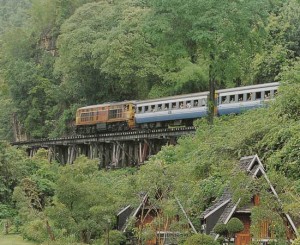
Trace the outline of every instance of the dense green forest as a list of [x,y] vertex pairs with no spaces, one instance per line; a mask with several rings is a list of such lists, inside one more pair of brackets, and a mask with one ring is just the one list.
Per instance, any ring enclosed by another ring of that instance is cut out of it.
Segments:
[[0,0],[0,80],[1,84],[0,105],[0,139],[16,140],[45,137],[53,137],[71,134],[75,111],[77,107],[111,101],[151,98],[170,95],[209,90],[212,83],[216,89],[243,85],[280,81],[281,72],[295,66],[300,53],[299,36],[299,4],[298,0],[284,1],[279,0],[251,1],[217,1],[191,0],[187,1],[171,0],[166,2],[159,0],[123,0],[113,1],[97,0]]
[[[254,0],[250,1],[186,0],[97,0],[0,0],[0,137],[1,141],[0,148],[0,218],[4,224],[9,222],[11,230],[21,232],[25,238],[41,243],[47,241],[51,244],[74,244],[81,242],[97,244],[107,244],[107,233],[111,237],[110,244],[119,244],[125,237],[115,229],[117,211],[128,205],[137,206],[139,202],[138,194],[147,192],[152,203],[164,209],[163,216],[172,217],[181,212],[176,202],[177,197],[199,232],[199,214],[218,197],[226,186],[240,186],[245,201],[255,192],[263,190],[249,188],[250,179],[234,170],[241,156],[259,154],[282,201],[281,209],[290,213],[299,221],[300,217],[300,76],[300,3],[296,0]],[[162,96],[209,90],[213,84],[216,88],[223,88],[274,81],[281,81],[278,98],[267,107],[245,113],[239,116],[228,116],[216,118],[213,125],[208,125],[205,118],[195,123],[198,128],[195,135],[181,138],[176,146],[167,146],[139,169],[133,168],[110,171],[98,170],[97,162],[80,156],[73,165],[61,166],[54,162],[49,165],[45,151],[40,151],[30,160],[23,150],[12,147],[4,141],[67,135],[71,134],[75,110],[80,106],[119,100],[154,98]],[[256,216],[256,220],[274,216],[272,201],[266,200]],[[149,238],[149,230],[132,230],[141,242]],[[277,232],[276,239],[281,242],[282,232]],[[155,199],[158,191],[165,198]],[[177,231],[183,226],[179,223],[173,230]],[[178,243],[183,244],[189,233]],[[51,237],[57,240],[50,243]]]

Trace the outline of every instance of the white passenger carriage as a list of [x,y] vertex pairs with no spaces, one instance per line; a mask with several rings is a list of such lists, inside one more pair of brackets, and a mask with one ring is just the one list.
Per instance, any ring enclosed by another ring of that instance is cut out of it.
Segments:
[[264,106],[266,102],[274,98],[277,93],[278,88],[280,83],[269,83],[267,84],[263,84],[241,87],[228,89],[218,90],[217,93],[218,115],[233,114],[231,113],[237,114],[249,109],[252,109]]
[[[197,93],[182,95],[168,97],[156,99],[140,101],[136,105],[136,113],[135,115],[136,125],[146,128],[153,128],[182,125],[187,126],[192,125],[194,119],[200,118],[206,116],[208,112],[207,99],[210,92],[203,92],[201,93]],[[270,83],[266,84],[262,84],[228,89],[216,90],[216,98],[217,114],[219,115],[232,114],[237,114],[247,110],[264,106],[266,102],[274,98],[278,89],[279,83]]]
[[137,102],[136,107],[136,124],[140,124],[143,127],[160,127],[176,125],[185,125],[192,124],[193,119],[202,117],[207,115],[207,100],[208,92],[204,92],[202,93],[198,93],[183,95],[174,96],[156,99]]

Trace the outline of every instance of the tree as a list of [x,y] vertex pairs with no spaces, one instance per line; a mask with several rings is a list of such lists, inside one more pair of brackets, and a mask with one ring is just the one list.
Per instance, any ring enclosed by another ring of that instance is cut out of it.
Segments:
[[[83,104],[90,104],[102,102],[110,100],[120,100],[138,98],[145,98],[154,80],[158,78],[160,74],[160,67],[156,60],[157,52],[145,38],[141,23],[146,22],[145,17],[149,11],[136,6],[129,0],[124,0],[117,2],[110,2],[104,1],[84,5],[71,17],[62,25],[61,34],[58,39],[58,47],[60,55],[56,62],[56,73],[60,76],[63,81],[61,85],[65,89],[69,103],[77,101]],[[74,41],[69,42],[70,38]]]
[[[210,96],[208,104],[210,111],[209,121],[212,123],[215,105],[215,89],[216,85],[221,86],[225,82],[232,84],[234,80],[238,80],[244,77],[250,59],[257,51],[263,38],[264,26],[270,8],[269,1],[216,1],[191,0],[183,2],[177,0],[165,1],[153,0],[148,3],[153,9],[153,17],[149,24],[153,26],[157,40],[162,40],[161,44],[169,51],[171,49],[173,56],[178,57],[189,54],[190,62],[202,66],[206,64],[208,68],[208,75]],[[163,37],[158,39],[157,35]],[[163,43],[168,44],[167,48]]]
[[31,4],[29,0],[13,0],[9,1],[5,0],[1,0],[0,3],[0,36],[7,31],[12,27],[20,27],[24,26],[27,22],[28,18],[27,11],[31,8]]
[[56,192],[52,205],[47,207],[45,213],[54,224],[54,228],[68,235],[75,235],[77,239],[87,243],[92,239],[99,238],[105,233],[106,234],[115,225],[116,219],[116,214],[120,208],[124,206],[124,199],[131,204],[131,200],[135,193],[126,181],[131,178],[125,178],[127,171],[117,171],[114,173],[107,173],[103,171],[98,171],[97,161],[88,159],[84,157],[78,157],[73,165],[68,165],[60,169],[56,187]]
[[300,56],[299,43],[299,31],[296,24],[299,20],[299,3],[295,0],[286,2],[282,2],[281,6],[277,8],[269,15],[266,30],[268,34],[266,42],[264,43],[262,52],[256,55],[253,61],[252,66],[254,80],[258,83],[264,83],[276,80],[281,81],[280,73],[293,63],[293,60]]

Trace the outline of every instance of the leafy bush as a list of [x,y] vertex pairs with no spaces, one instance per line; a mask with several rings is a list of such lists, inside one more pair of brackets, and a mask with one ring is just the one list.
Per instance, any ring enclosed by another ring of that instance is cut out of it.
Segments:
[[195,234],[191,236],[185,241],[184,245],[216,245],[218,244],[212,237],[204,234]]
[[226,235],[228,232],[226,224],[219,223],[217,224],[216,224],[213,230],[214,230],[214,232],[220,235]]
[[16,210],[12,209],[9,205],[1,204],[0,205],[0,219],[3,219],[12,217],[16,214]]
[[243,225],[242,221],[241,221],[237,218],[232,218],[227,224],[227,229],[230,234],[238,233],[239,232],[243,230],[244,229],[244,225]]
[[[116,230],[112,230],[110,231],[109,232],[109,244],[112,245],[118,245],[122,244],[126,242],[126,238],[124,234],[120,231]],[[107,240],[108,238],[107,234],[103,234],[102,239],[101,237],[100,241],[95,241],[97,242],[93,243],[98,245],[107,244]]]
[[24,225],[22,233],[23,233],[23,237],[29,240],[41,243],[41,242],[45,241],[48,237],[48,236],[44,222],[41,220],[34,220]]
[[299,94],[300,84],[299,82],[295,84],[290,84],[287,86],[282,86],[280,90],[280,95],[279,93],[278,98],[275,102],[275,110],[279,117],[281,117],[289,119],[299,120],[300,118],[300,98]]

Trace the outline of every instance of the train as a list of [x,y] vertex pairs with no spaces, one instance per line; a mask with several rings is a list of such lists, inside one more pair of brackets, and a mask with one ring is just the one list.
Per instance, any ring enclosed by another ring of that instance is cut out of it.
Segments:
[[[77,134],[94,134],[104,132],[111,132],[132,130],[161,128],[181,126],[192,126],[195,120],[204,117],[208,115],[208,108],[207,104],[209,92],[193,93],[166,97],[157,99],[125,101],[119,102],[112,102],[94,105],[78,108],[76,112],[76,120],[75,125]],[[215,95],[216,110],[215,114],[220,116],[230,114],[238,114],[250,109],[258,108],[263,106],[275,97],[278,91],[279,83],[276,82],[272,83],[262,84],[226,89],[216,90]]]

